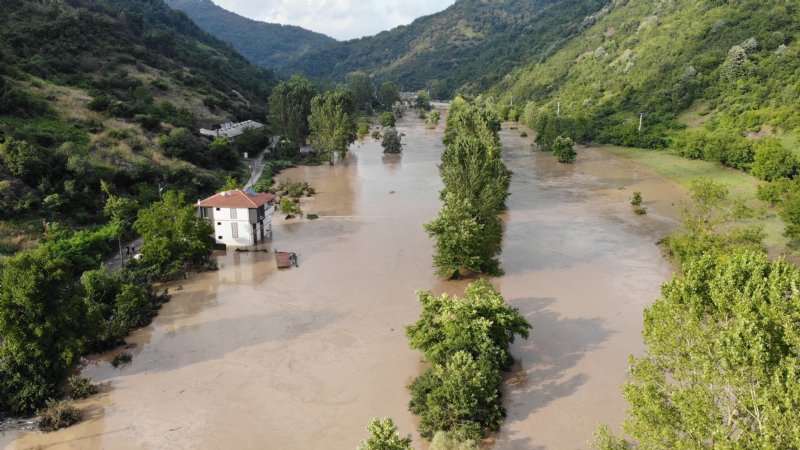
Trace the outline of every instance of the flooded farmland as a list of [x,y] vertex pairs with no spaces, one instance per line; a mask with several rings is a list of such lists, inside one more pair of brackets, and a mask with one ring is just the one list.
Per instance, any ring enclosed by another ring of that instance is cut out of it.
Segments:
[[[407,411],[409,397],[405,387],[422,369],[420,353],[408,349],[403,327],[416,320],[419,310],[415,290],[460,293],[467,282],[445,282],[436,278],[431,267],[432,244],[420,226],[437,215],[440,184],[436,165],[442,150],[441,130],[426,130],[422,121],[411,117],[398,122],[405,149],[402,157],[385,157],[377,140],[355,145],[343,165],[294,168],[283,173],[279,178],[310,182],[319,194],[302,202],[303,211],[320,215],[318,221],[276,219],[271,250],[297,252],[300,267],[278,272],[272,253],[230,251],[218,254],[219,271],[202,274],[169,289],[174,296],[151,325],[138,331],[128,339],[133,362],[116,370],[109,362],[114,354],[90,357],[81,373],[101,384],[101,394],[79,404],[86,418],[80,425],[54,433],[11,433],[2,438],[9,448],[199,448],[354,449],[366,435],[365,427],[372,416],[392,416],[402,433],[413,433],[417,449],[427,447],[415,431],[415,418]],[[517,362],[506,384],[505,399],[508,415],[502,430],[488,446],[500,449],[584,449],[599,421],[616,427],[624,416],[625,403],[618,389],[626,378],[627,354],[642,352],[642,309],[658,296],[659,284],[673,272],[654,243],[676,226],[674,205],[682,193],[673,185],[643,168],[593,149],[579,149],[577,165],[560,165],[552,155],[531,151],[531,141],[507,125],[501,133],[505,160],[514,173],[508,207],[502,266],[507,275],[493,280],[510,304],[519,309],[534,326],[530,339],[511,346]],[[634,189],[644,193],[648,215],[635,216],[628,201]]]

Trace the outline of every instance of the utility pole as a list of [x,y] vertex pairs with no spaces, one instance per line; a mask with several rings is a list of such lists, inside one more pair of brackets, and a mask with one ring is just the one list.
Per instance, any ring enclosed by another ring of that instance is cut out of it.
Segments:
[[558,103],[557,110],[557,116],[560,116],[561,104],[560,100]]
[[513,94],[511,97],[510,106],[513,107],[513,98],[514,100]]
[[643,125],[643,119],[644,113],[640,113],[639,123],[638,130],[640,132],[642,131]]

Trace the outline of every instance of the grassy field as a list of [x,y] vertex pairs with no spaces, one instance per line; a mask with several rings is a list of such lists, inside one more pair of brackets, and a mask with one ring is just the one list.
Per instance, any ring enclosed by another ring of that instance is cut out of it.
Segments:
[[727,186],[730,194],[727,206],[732,207],[735,201],[742,201],[756,211],[756,218],[736,221],[742,225],[758,224],[763,225],[766,235],[765,242],[772,256],[785,255],[795,261],[800,261],[800,249],[783,235],[784,225],[773,208],[769,208],[756,198],[757,187],[764,182],[740,171],[723,167],[717,164],[704,161],[687,159],[666,151],[647,150],[614,146],[602,146],[598,148],[608,153],[631,160],[649,168],[658,174],[684,188],[688,188],[691,181],[699,177],[709,177]]

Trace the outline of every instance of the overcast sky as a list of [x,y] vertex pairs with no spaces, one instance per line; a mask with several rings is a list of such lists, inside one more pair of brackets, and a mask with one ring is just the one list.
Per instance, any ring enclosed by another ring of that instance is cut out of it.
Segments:
[[219,6],[251,19],[275,23],[296,25],[331,36],[339,40],[344,40],[376,34],[381,31],[388,30],[397,26],[411,23],[415,18],[440,11],[453,4],[456,0],[212,0]]

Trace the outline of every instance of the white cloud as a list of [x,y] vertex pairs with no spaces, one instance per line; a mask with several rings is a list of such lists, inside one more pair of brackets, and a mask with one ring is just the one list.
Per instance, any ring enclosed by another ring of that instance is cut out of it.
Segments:
[[340,40],[351,39],[375,34],[402,25],[408,24],[418,17],[440,11],[453,4],[455,0],[266,0],[212,0],[220,6],[246,17],[267,22],[297,25],[301,27],[326,34]]

